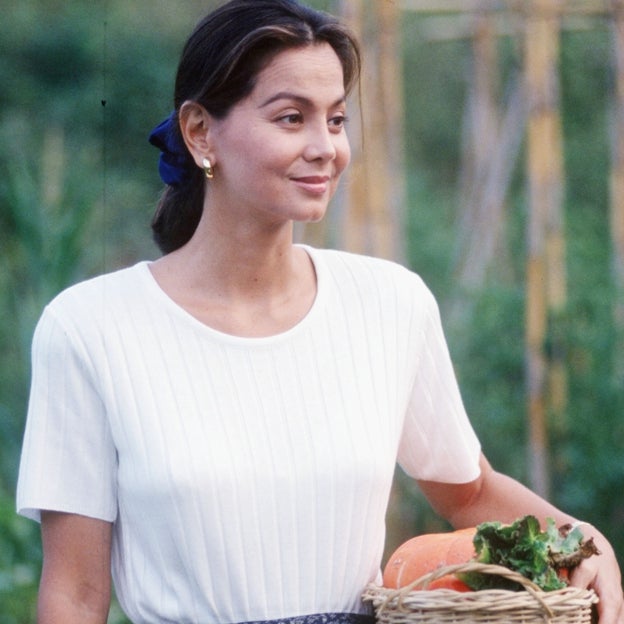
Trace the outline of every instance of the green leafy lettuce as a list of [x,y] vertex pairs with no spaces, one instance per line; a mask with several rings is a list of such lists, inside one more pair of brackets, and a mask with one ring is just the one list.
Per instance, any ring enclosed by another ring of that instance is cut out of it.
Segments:
[[[540,524],[536,517],[528,515],[508,525],[497,522],[486,522],[478,525],[474,540],[477,562],[500,565],[519,573],[533,582],[545,591],[561,589],[567,585],[557,571],[562,568],[569,568],[581,562],[583,547],[583,534],[578,528],[572,529],[569,525],[558,530],[553,519],[548,518],[545,532],[541,530]],[[462,580],[474,590],[499,588],[503,589],[518,590],[522,587],[514,582],[497,576],[471,572],[462,575]],[[594,550],[591,554],[598,553]]]

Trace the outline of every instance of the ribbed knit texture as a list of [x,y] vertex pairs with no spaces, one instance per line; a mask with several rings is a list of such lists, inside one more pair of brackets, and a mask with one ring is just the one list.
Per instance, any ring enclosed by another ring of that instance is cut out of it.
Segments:
[[114,521],[113,572],[119,600],[133,622],[217,623],[253,621],[321,612],[364,612],[359,595],[367,583],[378,576],[385,534],[384,517],[397,456],[406,471],[419,479],[464,483],[477,477],[479,445],[464,413],[433,297],[416,275],[392,263],[349,254],[308,249],[317,270],[318,294],[309,315],[291,330],[269,338],[238,338],[209,329],[168,298],[155,282],[146,263],[74,286],[50,303],[38,324],[33,345],[33,382],[18,490],[18,511],[36,519],[40,509],[61,510]]

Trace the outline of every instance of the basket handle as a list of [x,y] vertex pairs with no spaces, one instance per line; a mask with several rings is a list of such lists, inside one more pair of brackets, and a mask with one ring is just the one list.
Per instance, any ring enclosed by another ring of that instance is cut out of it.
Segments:
[[487,564],[475,562],[469,562],[439,568],[415,580],[409,584],[397,590],[395,595],[397,596],[400,604],[403,598],[413,590],[417,588],[426,589],[429,583],[437,579],[447,575],[465,572],[475,572],[493,575],[500,576],[517,583],[526,589],[534,598],[544,610],[548,618],[553,617],[553,613],[541,596],[543,592],[540,587],[522,575],[503,566],[491,564]]

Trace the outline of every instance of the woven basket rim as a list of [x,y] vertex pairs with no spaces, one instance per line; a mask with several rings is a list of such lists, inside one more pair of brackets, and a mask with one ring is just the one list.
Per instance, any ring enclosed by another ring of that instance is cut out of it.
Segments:
[[[543,613],[548,619],[557,614],[587,609],[598,602],[598,597],[592,589],[569,587],[552,591],[543,591],[529,579],[503,566],[472,562],[442,567],[418,579],[404,587],[396,589],[386,588],[372,583],[368,585],[363,594],[363,600],[372,602],[378,613],[383,611],[418,612],[442,612],[446,611],[491,613],[504,615],[505,612],[529,611]],[[426,585],[437,578],[459,572],[479,572],[501,576],[520,583],[527,591],[518,591],[495,589],[461,592],[449,589],[426,590]]]

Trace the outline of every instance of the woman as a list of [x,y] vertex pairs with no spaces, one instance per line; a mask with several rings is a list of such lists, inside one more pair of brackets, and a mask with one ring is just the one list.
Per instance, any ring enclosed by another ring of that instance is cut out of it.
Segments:
[[[168,185],[152,225],[164,257],[71,287],[48,305],[35,332],[33,381],[18,492],[19,512],[41,520],[44,557],[38,613],[40,624],[104,623],[109,606],[111,565],[119,602],[133,622],[219,623],[272,621],[364,623],[373,621],[359,597],[366,584],[378,577],[384,539],[384,517],[396,461],[417,480],[433,506],[457,528],[490,519],[512,520],[528,512],[564,523],[572,519],[489,466],[463,409],[433,298],[417,275],[389,262],[293,244],[293,223],[321,220],[350,157],[345,129],[347,96],[359,74],[357,43],[337,21],[289,0],[232,0],[205,18],[187,41],[177,73],[174,114],[154,131],[150,140],[162,150],[160,173]],[[601,595],[602,624],[624,623],[618,567],[608,542],[589,526],[604,555],[579,567],[574,583],[594,586]]]

